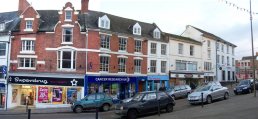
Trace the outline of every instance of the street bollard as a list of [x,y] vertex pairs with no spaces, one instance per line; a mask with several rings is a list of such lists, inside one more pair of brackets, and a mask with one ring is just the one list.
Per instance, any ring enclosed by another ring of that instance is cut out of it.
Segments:
[[202,91],[201,96],[202,107],[203,109],[203,93]]
[[96,107],[96,119],[98,119],[98,113],[99,109],[100,108]]
[[160,117],[160,100],[158,100],[158,114]]
[[31,115],[31,109],[28,109],[28,119],[30,119]]
[[28,112],[28,103],[29,99],[28,101],[28,95],[25,99],[26,103],[25,101],[26,105],[26,112]]

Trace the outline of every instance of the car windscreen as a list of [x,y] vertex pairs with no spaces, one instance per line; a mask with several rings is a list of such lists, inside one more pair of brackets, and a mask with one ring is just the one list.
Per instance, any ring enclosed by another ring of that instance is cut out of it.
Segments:
[[196,89],[195,91],[197,92],[204,91],[208,91],[211,87],[211,85],[204,85],[206,86],[202,86]]
[[132,100],[137,101],[139,101],[143,98],[144,94],[142,93],[137,93],[132,99]]
[[239,86],[244,85],[248,85],[249,83],[249,81],[247,80],[244,80],[240,81],[241,82],[237,85]]

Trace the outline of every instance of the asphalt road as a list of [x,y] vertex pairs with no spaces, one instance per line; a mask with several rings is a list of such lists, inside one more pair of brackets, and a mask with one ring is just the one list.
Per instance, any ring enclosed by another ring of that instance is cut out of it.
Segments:
[[[160,116],[159,117],[157,113],[155,114],[146,115],[139,118],[140,119],[258,119],[258,97],[254,98],[253,94],[249,94],[245,95],[236,95],[238,96],[232,95],[231,94],[230,99],[226,100],[217,101],[211,104],[205,105],[204,105],[203,109],[201,105],[195,105],[193,106],[189,104],[188,103],[186,99],[182,99],[176,100],[176,105],[173,112],[169,113],[162,112]],[[45,114],[33,114],[30,119],[95,119],[95,113],[91,111],[92,112],[85,112],[80,114],[70,113]],[[116,115],[115,115],[113,111],[108,111],[110,112],[100,112],[99,115],[99,119],[119,119],[121,118]],[[28,119],[26,115],[2,115],[1,114],[0,119]]]

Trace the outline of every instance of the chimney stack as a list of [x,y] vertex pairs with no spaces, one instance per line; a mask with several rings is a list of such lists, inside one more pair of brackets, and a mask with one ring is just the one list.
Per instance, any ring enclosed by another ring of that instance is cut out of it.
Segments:
[[81,13],[87,13],[88,12],[88,8],[89,0],[81,0]]
[[26,11],[26,7],[27,9],[30,5],[27,0],[19,0],[19,3],[18,10],[21,14],[25,9]]

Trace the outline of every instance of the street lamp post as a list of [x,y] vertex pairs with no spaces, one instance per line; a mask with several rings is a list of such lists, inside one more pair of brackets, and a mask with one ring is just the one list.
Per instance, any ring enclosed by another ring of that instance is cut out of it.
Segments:
[[254,83],[253,81],[254,86],[253,84],[254,90],[254,97],[256,97],[256,90],[255,85],[256,81],[255,77],[255,73],[254,60],[254,51],[253,38],[253,34],[252,21],[252,9],[251,0],[250,1],[250,18],[251,32],[251,36],[252,50],[252,59],[253,67],[253,71],[254,77],[253,75]]

